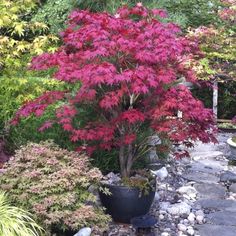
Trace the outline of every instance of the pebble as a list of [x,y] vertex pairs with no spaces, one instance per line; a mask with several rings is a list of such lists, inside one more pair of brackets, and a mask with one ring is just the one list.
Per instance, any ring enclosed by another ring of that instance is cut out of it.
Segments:
[[[189,179],[188,181],[181,176],[181,173],[185,174],[186,172],[194,163],[193,159],[187,159],[187,167],[182,162],[182,160],[178,162],[174,161],[175,165],[172,164],[169,158],[171,165],[163,167],[159,164],[155,171],[152,172],[157,176],[157,190],[155,196],[155,200],[150,214],[154,214],[158,220],[158,224],[155,225],[154,231],[155,235],[166,236],[200,236],[197,231],[199,226],[200,227],[206,226],[204,224],[208,218],[209,211],[200,204],[197,204],[196,199],[203,198],[200,193],[196,185],[204,184],[204,181],[208,181],[208,179],[202,179],[199,181]],[[208,153],[206,150],[202,151],[206,146],[199,147],[199,150],[195,150],[195,154],[199,151],[199,163],[202,163],[203,167],[199,173],[200,176],[205,167],[207,173],[213,169],[218,168],[219,163],[215,163],[217,158],[213,157],[210,149]],[[234,200],[236,199],[236,178],[232,173],[236,171],[230,169],[231,173],[229,171],[224,174],[223,166],[220,171],[217,171],[217,181],[219,181],[219,177],[221,177],[221,181],[228,184],[230,192],[226,196],[230,198]],[[118,228],[118,234],[111,234],[114,235],[133,235],[132,232],[127,230],[119,234],[120,230]],[[203,159],[205,154],[209,159],[213,165],[208,167]],[[219,184],[224,188],[226,189],[223,184]],[[208,144],[206,147],[212,146]],[[216,176],[216,173],[211,175]],[[224,195],[222,198],[227,198]],[[191,156],[193,156],[190,151]],[[213,150],[215,150],[215,146]],[[211,201],[210,197],[209,201]]]
[[162,214],[160,214],[159,217],[160,220],[162,220],[166,217]]
[[191,186],[183,186],[179,188],[176,190],[176,191],[182,194],[187,194],[188,195],[192,194],[196,194],[197,192],[195,188]]
[[166,211],[170,205],[170,202],[160,202],[160,204],[159,205],[161,210]]
[[187,229],[187,233],[190,235],[194,235],[195,232],[193,228],[192,227],[188,227]]
[[155,201],[159,201],[160,199],[160,194],[157,192],[156,192],[154,197]]
[[202,215],[197,215],[196,218],[197,223],[199,224],[203,224],[204,216]]
[[171,214],[172,215],[178,215],[189,214],[190,212],[191,206],[184,202],[180,202],[182,203],[178,203],[171,205],[169,205],[171,206],[167,208],[167,212]]
[[151,171],[156,177],[162,181],[168,176],[168,172],[166,168],[167,167],[162,167],[162,168],[156,171]]
[[188,220],[192,225],[195,221],[195,217],[194,213],[190,213],[187,219],[188,219]]
[[92,231],[91,228],[87,227],[85,227],[81,229],[73,236],[90,236]]
[[196,216],[204,216],[204,212],[202,210],[198,210],[195,212]]
[[187,225],[189,224],[189,221],[186,219],[184,219],[183,222],[186,226]]
[[160,235],[163,236],[169,236],[169,233],[168,232],[164,232]]
[[187,228],[184,224],[178,224],[178,226],[177,226],[180,231],[184,232],[188,229]]

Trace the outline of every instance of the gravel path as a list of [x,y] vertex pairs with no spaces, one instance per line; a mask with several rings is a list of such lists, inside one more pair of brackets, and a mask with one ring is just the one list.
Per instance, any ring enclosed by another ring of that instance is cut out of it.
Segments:
[[229,150],[226,141],[232,134],[224,133],[219,133],[218,138],[218,144],[204,144],[200,143],[196,145],[194,149],[190,150],[191,158],[178,161],[172,161],[164,164],[168,172],[168,176],[162,180],[158,179],[157,190],[154,202],[150,214],[155,216],[158,222],[150,232],[141,233],[137,234],[131,226],[127,225],[122,225],[112,224],[108,235],[129,236],[139,235],[170,236],[186,236],[190,235],[199,236],[236,236],[236,167],[228,165]]

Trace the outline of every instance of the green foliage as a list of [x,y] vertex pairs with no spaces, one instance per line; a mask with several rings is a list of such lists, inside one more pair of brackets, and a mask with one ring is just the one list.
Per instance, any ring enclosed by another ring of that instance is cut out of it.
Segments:
[[75,0],[48,0],[43,4],[42,4],[40,8],[39,7],[32,19],[32,22],[42,22],[48,25],[49,29],[50,32],[56,34],[60,31],[65,27],[65,23],[67,20],[68,15],[71,11],[71,10],[77,6],[77,1]]
[[[108,174],[106,173],[113,172],[118,173],[119,171],[119,163],[118,158],[119,154],[117,149],[113,149],[109,151],[103,150],[98,150],[93,153],[90,159],[91,164],[101,170],[103,174]],[[146,168],[148,164],[148,162],[147,158],[143,157],[138,159],[137,160],[134,164],[133,168],[134,170]],[[69,146],[69,142],[68,145],[66,146]]]
[[15,207],[11,205],[10,204],[8,200],[9,196],[7,196],[4,192],[0,191],[0,235],[3,236],[36,236],[43,235],[43,230],[33,219],[31,214],[21,208]]
[[58,90],[63,88],[63,83],[58,81],[47,78],[42,78],[32,77],[24,78],[26,77],[20,78],[16,77],[12,78],[6,77],[0,77],[0,109],[1,111],[0,116],[0,120],[1,128],[3,128],[12,117],[17,110],[22,104],[35,98],[43,93],[43,92],[54,89]]
[[17,150],[15,156],[5,165],[6,171],[0,178],[0,184],[1,188],[9,192],[9,196],[13,203],[30,211],[36,216],[38,221],[44,226],[48,233],[51,233],[52,229],[58,229],[62,231],[69,230],[76,230],[87,225],[96,226],[102,229],[106,228],[110,220],[109,216],[104,215],[102,209],[94,205],[86,204],[95,202],[95,196],[86,190],[91,184],[95,184],[99,182],[102,176],[101,172],[96,168],[89,168],[89,160],[86,155],[68,151],[60,148],[51,141],[36,143],[29,143]]
[[220,128],[227,129],[236,129],[236,125],[232,123],[222,123],[218,124],[219,129]]
[[113,172],[118,173],[119,171],[118,152],[119,151],[114,149],[110,151],[100,150],[98,150],[93,153],[90,159],[92,165],[100,169],[104,175],[112,171]]
[[40,54],[46,50],[50,51],[54,51],[58,38],[53,35],[48,35],[47,32],[48,27],[44,23],[34,22],[29,22],[30,17],[31,19],[31,14],[37,6],[38,1],[34,0],[29,0],[25,1],[19,0],[13,1],[5,0],[1,0],[0,3],[0,71],[2,74],[15,75],[19,72],[21,73],[26,67],[32,56]]
[[220,83],[219,84],[219,91],[218,106],[218,110],[219,118],[228,119],[232,119],[236,114],[236,108],[235,110],[236,104],[236,95],[235,97],[236,91],[236,81],[228,81],[230,82]]
[[219,19],[218,15],[217,14],[218,10],[222,4],[221,4],[220,0],[209,0],[211,1],[205,0],[174,0],[176,1],[170,0],[160,0],[154,2],[158,2],[159,7],[166,9],[170,15],[170,18],[174,19],[183,27],[197,27],[201,25],[208,25],[218,21]]
[[11,126],[8,131],[7,129],[7,134],[5,134],[6,148],[8,152],[13,153],[16,149],[30,141],[35,142],[39,142],[44,140],[51,139],[55,141],[60,147],[65,148],[69,150],[74,150],[74,145],[69,142],[68,139],[68,134],[60,128],[60,126],[55,124],[52,128],[47,130],[43,132],[39,132],[38,129],[43,123],[54,118],[54,112],[55,106],[51,106],[42,118],[32,116],[21,121],[19,126]]
[[140,197],[142,194],[145,195],[149,194],[150,191],[155,191],[155,180],[154,178],[149,171],[143,170],[137,170],[136,172],[136,176],[135,176],[128,178],[126,177],[122,179],[122,184],[123,182],[124,186],[127,186],[131,188],[133,187],[138,188],[140,192]]
[[93,11],[103,11],[105,10],[113,13],[122,5],[126,5],[133,6],[139,2],[142,2],[145,7],[152,8],[162,8],[167,10],[169,15],[169,21],[178,23],[180,25],[185,28],[189,27],[189,26],[193,27],[197,27],[201,25],[207,25],[212,23],[218,21],[217,12],[221,5],[220,0],[213,0],[209,1],[203,0],[174,0],[176,1],[170,0],[142,0],[144,1],[136,0],[123,0],[119,1],[113,0],[78,0],[78,7],[81,9],[89,9]]

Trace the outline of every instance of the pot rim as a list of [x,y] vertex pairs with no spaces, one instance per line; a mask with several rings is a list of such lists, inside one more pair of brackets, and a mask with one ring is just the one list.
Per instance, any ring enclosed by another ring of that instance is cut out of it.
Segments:
[[[130,190],[134,189],[132,190],[139,190],[139,188],[138,187],[134,187],[121,185],[117,185],[113,184],[105,183],[100,182],[101,186],[103,186],[107,187],[105,186],[110,187],[114,187],[118,188],[116,187],[124,189]],[[155,180],[154,186],[156,189],[156,182]],[[155,192],[155,190],[152,191]],[[150,192],[152,192],[151,190]]]
[[229,145],[236,148],[236,143],[234,141],[233,143],[232,137],[228,139],[227,140],[228,145]]

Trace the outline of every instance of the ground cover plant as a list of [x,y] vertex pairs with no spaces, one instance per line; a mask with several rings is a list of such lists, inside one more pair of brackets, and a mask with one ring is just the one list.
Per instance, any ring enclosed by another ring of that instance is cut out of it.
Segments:
[[0,194],[0,216],[1,214],[0,223],[0,235],[15,236],[38,236],[43,235],[43,229],[33,220],[33,216],[31,214],[24,210],[20,208],[11,205],[7,194],[1,191]]
[[8,192],[9,199],[16,205],[31,212],[39,223],[43,226],[49,236],[54,232],[62,233],[63,231],[70,230],[75,231],[84,226],[94,226],[101,230],[107,227],[110,217],[104,214],[101,208],[94,206],[95,196],[86,190],[92,184],[97,184],[100,180],[102,176],[101,172],[95,168],[90,168],[88,157],[86,155],[68,151],[60,148],[51,141],[47,141],[37,144],[33,143],[29,143],[17,150],[15,154],[4,167],[6,172],[0,176],[0,184],[1,188]]
[[[166,12],[158,9],[149,10],[140,3],[133,8],[121,7],[114,16],[107,13],[91,13],[87,11],[74,11],[70,16],[68,28],[62,33],[63,45],[53,54],[46,53],[33,59],[31,69],[42,70],[50,68],[56,68],[55,78],[70,84],[81,82],[81,88],[76,91],[51,91],[24,105],[17,113],[12,123],[17,124],[21,118],[31,115],[41,116],[49,105],[61,100],[67,103],[56,109],[55,119],[47,121],[40,127],[41,131],[50,127],[55,123],[61,124],[62,128],[67,131],[71,141],[78,144],[78,151],[86,151],[90,153],[98,149],[119,149],[119,160],[122,177],[129,177],[134,162],[147,151],[146,144],[147,138],[154,133],[165,133],[169,139],[173,142],[191,146],[192,142],[199,139],[204,142],[215,141],[214,134],[214,123],[211,110],[205,108],[201,102],[193,97],[187,87],[178,83],[180,78],[185,77],[186,81],[196,82],[195,74],[188,65],[191,58],[197,57],[201,54],[195,41],[183,36],[179,27],[171,23],[163,23],[159,19],[166,16]],[[177,117],[177,110],[183,113],[182,117]],[[175,153],[179,157],[188,153]]]

